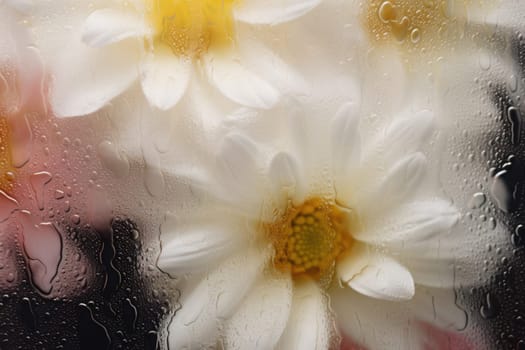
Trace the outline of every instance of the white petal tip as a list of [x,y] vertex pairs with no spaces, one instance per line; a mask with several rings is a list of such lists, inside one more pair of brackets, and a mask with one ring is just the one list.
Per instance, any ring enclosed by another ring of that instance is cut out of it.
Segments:
[[375,253],[368,253],[363,250],[357,256],[352,259],[347,259],[338,272],[343,282],[360,294],[373,298],[391,301],[404,301],[412,299],[415,294],[415,284],[412,275],[408,269],[392,258]]

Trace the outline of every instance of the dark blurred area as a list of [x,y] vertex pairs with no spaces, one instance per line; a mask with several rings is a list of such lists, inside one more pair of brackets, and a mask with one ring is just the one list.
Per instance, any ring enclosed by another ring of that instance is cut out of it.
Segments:
[[494,152],[496,165],[488,168],[489,181],[500,182],[509,194],[504,203],[498,203],[501,199],[493,195],[491,199],[498,211],[498,224],[504,225],[505,240],[511,248],[507,251],[492,249],[490,245],[486,248],[495,258],[496,263],[499,264],[498,272],[489,278],[488,285],[461,291],[471,322],[478,329],[470,336],[477,338],[491,338],[484,349],[525,349],[525,274],[522,270],[525,266],[525,222],[524,218],[525,204],[525,136],[523,130],[525,112],[520,94],[525,85],[525,41],[520,32],[509,29],[506,32],[519,87],[514,91],[506,84],[493,84],[491,91],[491,97],[499,112],[500,128],[488,134],[481,144],[489,146]]
[[[86,287],[84,292],[69,298],[61,298],[51,299],[39,294],[33,286],[27,268],[22,272],[25,276],[15,291],[0,296],[0,350],[21,349],[81,349],[85,350],[124,349],[136,349],[155,350],[161,348],[160,330],[168,312],[173,306],[166,294],[154,289],[153,284],[145,280],[141,268],[141,258],[142,250],[140,232],[131,220],[115,218],[112,223],[110,231],[98,233],[93,230],[76,228],[67,230],[68,237],[75,237],[85,255],[95,265],[94,278]],[[149,278],[163,279],[169,278],[153,268],[148,274]],[[25,266],[22,254],[18,251],[19,267]]]

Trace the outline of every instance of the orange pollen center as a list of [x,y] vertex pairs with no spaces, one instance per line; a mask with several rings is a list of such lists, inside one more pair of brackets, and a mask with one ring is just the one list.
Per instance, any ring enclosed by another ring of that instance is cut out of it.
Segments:
[[275,249],[274,266],[284,272],[291,272],[294,278],[301,277],[307,277],[318,280],[330,274],[337,259],[352,245],[353,239],[349,233],[348,216],[343,209],[316,197],[306,200],[302,205],[289,207],[281,219],[265,226],[266,230]]

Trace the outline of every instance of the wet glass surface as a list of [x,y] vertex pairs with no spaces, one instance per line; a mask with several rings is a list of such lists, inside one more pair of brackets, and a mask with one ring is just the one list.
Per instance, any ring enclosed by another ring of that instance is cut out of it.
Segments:
[[10,1],[0,2],[0,151],[0,349],[394,349],[525,349],[525,305],[523,301],[525,248],[525,142],[523,128],[525,77],[524,4],[514,0],[398,0],[384,1],[256,0]]

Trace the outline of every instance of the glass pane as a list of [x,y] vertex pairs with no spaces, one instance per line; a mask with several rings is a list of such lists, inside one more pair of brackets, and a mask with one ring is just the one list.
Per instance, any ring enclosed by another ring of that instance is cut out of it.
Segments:
[[39,0],[0,1],[0,334],[0,349],[437,349],[525,349],[522,263],[525,241],[523,174],[525,170],[522,125],[525,55],[523,28],[524,5],[515,0],[266,0]]

